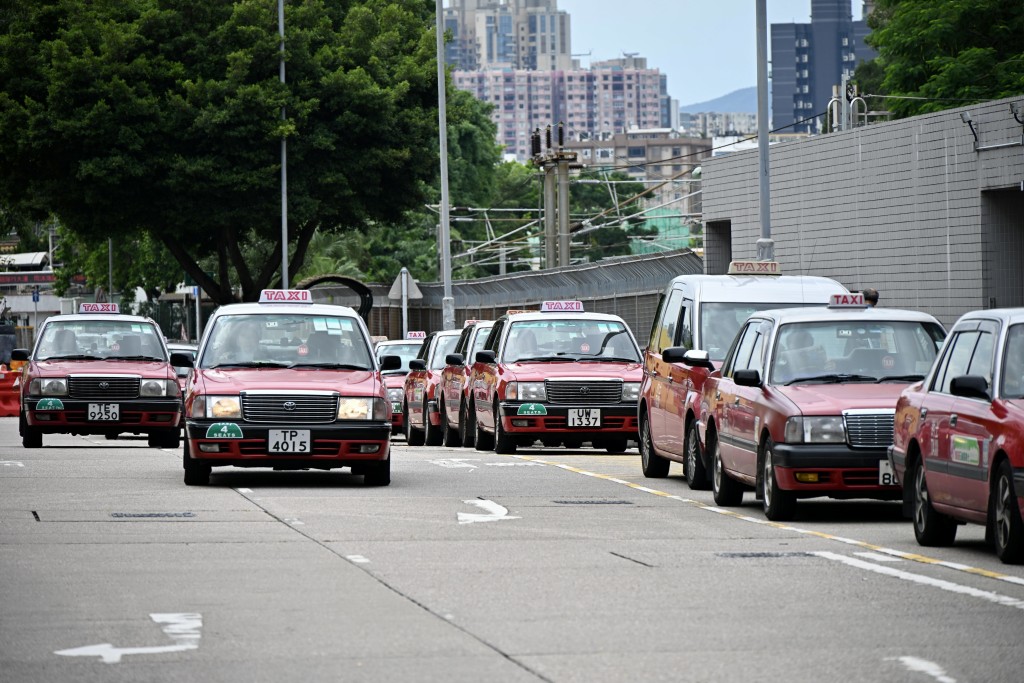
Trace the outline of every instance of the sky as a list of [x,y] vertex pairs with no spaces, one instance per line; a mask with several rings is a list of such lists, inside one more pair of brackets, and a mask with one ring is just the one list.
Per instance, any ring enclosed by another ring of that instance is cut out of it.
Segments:
[[[706,101],[742,88],[756,86],[756,29],[755,0],[558,0],[558,8],[571,14],[573,54],[592,52],[590,57],[579,57],[584,67],[592,60],[618,58],[625,52],[636,52],[647,59],[648,66],[668,75],[668,92],[683,105]],[[767,0],[767,23],[805,23],[810,21],[811,0]],[[861,18],[861,0],[851,0],[854,20]]]

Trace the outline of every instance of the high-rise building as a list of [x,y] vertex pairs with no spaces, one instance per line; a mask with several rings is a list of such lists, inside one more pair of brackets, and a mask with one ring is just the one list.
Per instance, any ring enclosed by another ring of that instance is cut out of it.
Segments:
[[446,45],[446,61],[460,70],[496,69],[505,68],[531,70],[564,70],[572,67],[570,18],[568,12],[557,10],[557,0],[450,0],[444,11],[444,29],[452,34],[452,41]]
[[[851,0],[811,0],[811,22],[804,24],[771,24],[772,129],[788,126],[787,132],[816,132],[818,124],[817,118],[824,114],[832,95],[833,85],[839,85],[844,76],[852,76],[857,64],[874,57],[876,52],[863,41],[869,32],[866,20],[853,21]],[[867,0],[864,4],[863,17],[867,17],[871,12],[873,3]]]

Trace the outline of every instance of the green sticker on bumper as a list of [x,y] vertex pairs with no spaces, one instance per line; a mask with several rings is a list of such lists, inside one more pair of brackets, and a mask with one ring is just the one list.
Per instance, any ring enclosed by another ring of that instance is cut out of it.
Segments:
[[38,411],[45,410],[64,410],[63,402],[59,399],[49,398],[39,400],[34,409]]
[[222,422],[220,423],[215,423],[209,427],[206,434],[206,438],[235,439],[243,438],[242,430],[237,424],[233,423]]
[[517,415],[536,416],[542,416],[547,415],[547,411],[544,405],[537,403],[527,403],[519,406],[517,411]]

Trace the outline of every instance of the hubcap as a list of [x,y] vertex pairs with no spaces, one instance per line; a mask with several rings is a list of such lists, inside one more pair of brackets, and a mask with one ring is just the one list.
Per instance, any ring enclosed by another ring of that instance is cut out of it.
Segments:
[[925,522],[926,508],[928,504],[928,496],[923,465],[919,464],[916,471],[915,482],[914,522],[918,529],[924,529]]
[[713,452],[713,461],[714,475],[713,479],[714,485],[714,489],[716,492],[720,490],[723,473],[722,472],[722,466],[719,446],[716,439]]
[[642,462],[645,469],[649,466],[651,444],[650,439],[650,432],[647,420],[645,417],[642,421],[642,431],[640,447]]
[[695,480],[695,471],[697,459],[697,453],[696,434],[692,429],[688,439],[687,448],[686,474],[691,480]]
[[1011,494],[1009,481],[1004,477],[1000,477],[997,486],[996,515],[996,528],[999,546],[1005,548],[1009,546],[1010,526],[1011,522],[1010,517]]
[[770,506],[774,487],[774,476],[771,449],[766,451],[764,462],[763,483],[763,494],[764,504],[766,507]]

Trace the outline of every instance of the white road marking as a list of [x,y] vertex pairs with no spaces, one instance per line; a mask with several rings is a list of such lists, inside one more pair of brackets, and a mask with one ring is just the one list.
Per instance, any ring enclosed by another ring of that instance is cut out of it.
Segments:
[[901,558],[890,556],[868,551],[864,552],[855,552],[854,555],[870,560],[881,562],[898,562],[902,561]]
[[198,613],[154,613],[149,615],[154,622],[164,625],[163,632],[176,644],[161,646],[118,648],[109,643],[104,643],[57,651],[54,653],[63,656],[99,656],[104,663],[119,663],[124,656],[142,654],[158,654],[198,649],[202,625],[202,616]]
[[447,468],[461,468],[476,469],[476,465],[469,464],[469,462],[478,462],[480,459],[456,458],[451,458],[449,459],[442,459],[428,460],[427,462]]
[[352,562],[361,564],[370,562],[370,560],[364,556],[360,555],[347,555],[345,558]]
[[23,463],[19,461],[0,461],[0,465],[7,467],[24,467]]
[[532,466],[537,467],[537,466],[542,467],[546,466],[540,463],[526,462],[487,462],[489,463],[484,463],[486,466],[503,467]]
[[507,508],[491,500],[473,499],[462,501],[466,504],[475,506],[485,510],[488,514],[469,513],[457,512],[458,524],[468,524],[480,522],[490,522],[506,520],[520,519],[520,517],[513,516],[509,516]]
[[827,551],[817,551],[810,553],[816,556],[846,564],[850,566],[950,592],[982,599],[997,604],[1024,610],[1024,600],[947,581],[886,566],[878,565],[851,557]]
[[296,518],[284,518],[284,521],[289,524],[295,526],[304,525],[304,522]]
[[887,661],[897,661],[904,665],[909,671],[917,673],[923,673],[930,676],[940,683],[957,683],[956,679],[947,675],[947,672],[938,664],[925,659],[909,656],[903,656],[895,658],[887,658]]
[[246,494],[250,494],[253,492],[252,489],[246,488],[237,488],[236,491],[240,493]]

